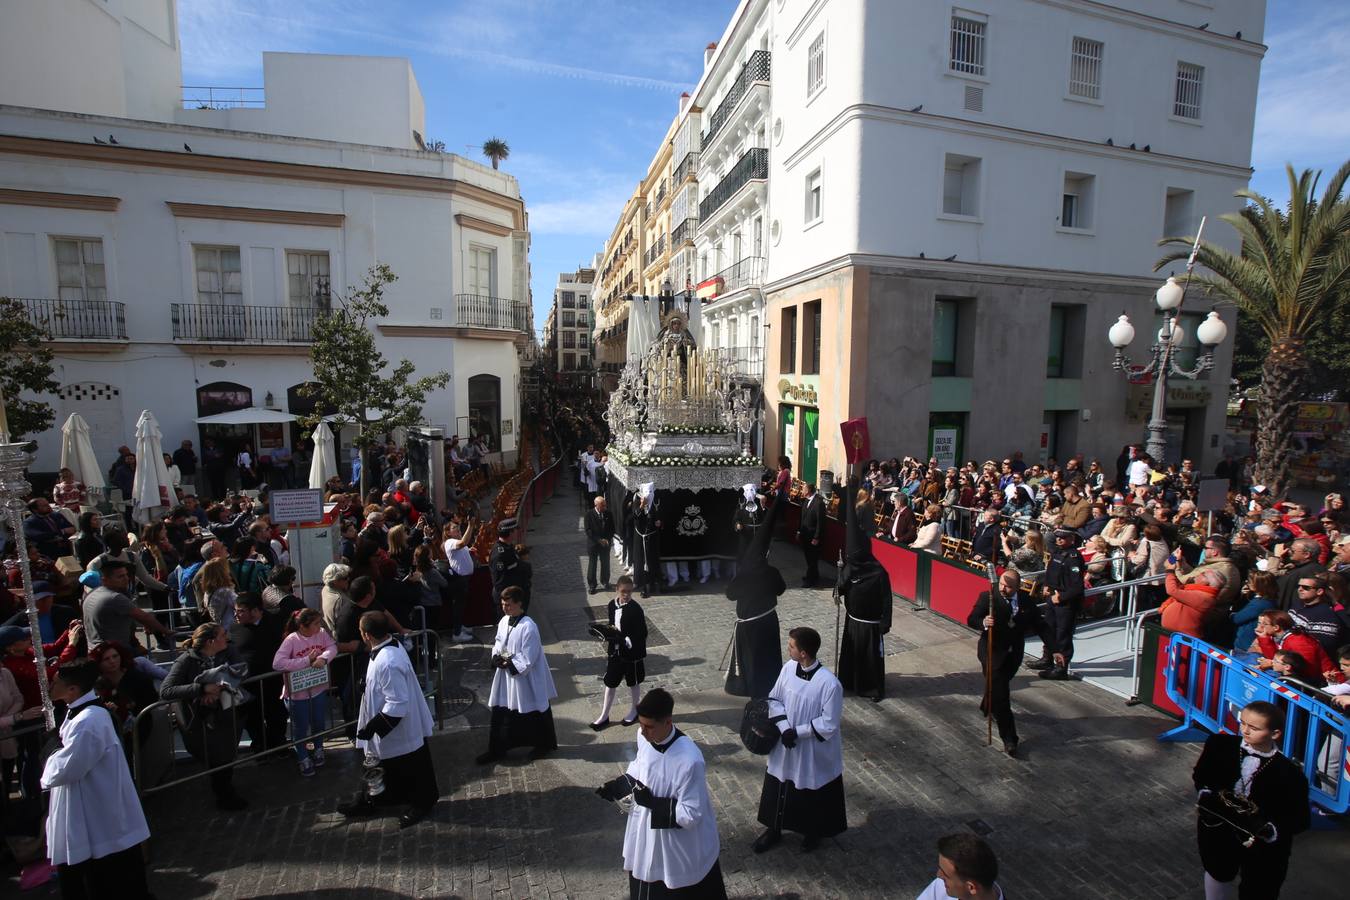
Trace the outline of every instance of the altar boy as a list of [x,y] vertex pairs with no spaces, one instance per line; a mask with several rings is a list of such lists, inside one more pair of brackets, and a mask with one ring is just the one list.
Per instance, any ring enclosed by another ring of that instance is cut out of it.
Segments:
[[61,665],[51,689],[52,700],[67,703],[67,715],[60,729],[61,746],[46,760],[40,785],[51,792],[46,834],[51,863],[57,867],[62,898],[70,900],[107,896],[110,891],[123,898],[149,898],[141,845],[150,835],[133,783],[122,744],[111,716],[92,690],[99,676],[98,664],[84,660]]
[[673,726],[673,697],[658,687],[645,694],[638,706],[639,733],[637,755],[625,774],[597,789],[596,794],[612,802],[631,795],[635,804],[628,816],[623,847],[624,868],[629,874],[630,898],[697,898],[701,900],[725,900],[726,894],[719,861],[720,846],[714,810],[707,787],[704,760],[696,743]]

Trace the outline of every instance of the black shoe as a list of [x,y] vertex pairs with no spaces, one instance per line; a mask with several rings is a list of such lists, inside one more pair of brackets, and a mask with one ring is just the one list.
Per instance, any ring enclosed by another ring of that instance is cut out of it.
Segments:
[[782,839],[781,831],[774,829],[768,829],[755,840],[752,846],[753,851],[758,854],[766,851],[777,845]]
[[624,727],[631,727],[637,723],[637,718],[631,719],[624,718],[620,724]]
[[337,807],[337,812],[341,815],[347,818],[357,818],[368,817],[376,814],[377,810],[376,805],[367,798],[362,798],[347,804],[342,804]]
[[536,747],[529,752],[528,757],[531,760],[538,760],[546,757],[553,753],[556,748],[557,747],[551,748]]
[[876,703],[880,703],[884,699],[884,695],[879,694],[873,696],[870,698],[871,702]]
[[411,809],[399,817],[399,829],[405,829],[414,826],[429,816],[431,811],[422,809]]
[[612,722],[607,718],[602,722],[596,723],[594,722],[590,724],[591,730],[598,732],[606,729],[611,726]]
[[502,754],[487,751],[476,757],[475,762],[479,765],[488,765],[502,758]]
[[612,590],[612,584],[609,582],[605,582],[603,585],[603,589],[607,591]]
[[1042,657],[1032,660],[1024,661],[1023,667],[1034,670],[1044,670],[1053,667],[1054,663],[1053,657],[1044,654]]
[[1003,751],[1011,758],[1017,758],[1018,741],[1005,741],[1003,744]]
[[592,595],[596,594],[598,592],[598,588],[595,586],[589,586],[588,593]]
[[230,793],[232,794],[217,797],[216,802],[217,808],[223,811],[238,811],[247,808],[249,804],[242,796],[237,793]]
[[817,835],[809,835],[803,838],[801,850],[805,853],[810,853],[821,844],[822,838]]
[[651,595],[648,591],[644,590],[641,595],[643,599],[649,599]]
[[1069,676],[1067,668],[1063,666],[1056,665],[1049,669],[1040,672],[1039,677],[1043,679],[1052,680],[1068,680]]

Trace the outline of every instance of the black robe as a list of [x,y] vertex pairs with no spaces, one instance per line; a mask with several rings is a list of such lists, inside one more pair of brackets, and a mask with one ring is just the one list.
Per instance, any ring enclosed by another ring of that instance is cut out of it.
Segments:
[[660,530],[656,522],[660,514],[659,507],[653,499],[652,508],[646,509],[635,505],[631,515],[633,531],[630,558],[636,585],[643,590],[649,592],[658,588],[660,577]]
[[737,541],[737,558],[738,562],[744,559],[747,550],[755,539],[756,535],[764,520],[764,510],[756,503],[753,508],[747,508],[746,503],[738,506],[733,519]]
[[782,667],[782,650],[778,615],[776,611],[777,598],[785,592],[786,585],[779,571],[762,560],[751,560],[743,556],[740,569],[726,589],[726,596],[736,603],[736,623],[725,689],[730,695],[757,698],[767,697],[775,682]]
[[839,679],[845,690],[878,698],[884,696],[885,667],[884,663],[883,636],[891,629],[893,600],[888,572],[873,559],[861,564],[850,564],[840,590],[845,606],[846,618],[837,669]]

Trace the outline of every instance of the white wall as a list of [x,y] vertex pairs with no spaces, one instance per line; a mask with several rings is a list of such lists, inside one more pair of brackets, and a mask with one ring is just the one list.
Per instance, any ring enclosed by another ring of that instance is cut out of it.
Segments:
[[95,0],[0,0],[0,104],[116,116],[126,115],[126,102],[120,21]]

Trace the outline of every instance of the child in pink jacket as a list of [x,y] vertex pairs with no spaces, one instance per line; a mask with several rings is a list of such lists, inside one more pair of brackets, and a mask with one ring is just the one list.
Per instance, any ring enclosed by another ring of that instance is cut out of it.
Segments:
[[321,737],[314,737],[312,754],[304,740],[308,735],[319,735],[327,729],[328,682],[293,692],[291,673],[309,669],[325,669],[338,652],[334,639],[322,628],[322,616],[317,610],[306,608],[292,614],[286,625],[286,635],[273,660],[273,668],[277,671],[288,673],[284,679],[282,695],[289,709],[292,740],[300,742],[295,745],[302,777],[314,776],[316,767],[324,765],[325,759]]

